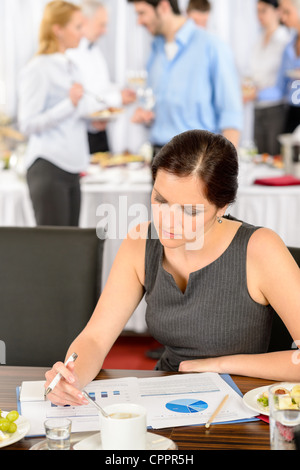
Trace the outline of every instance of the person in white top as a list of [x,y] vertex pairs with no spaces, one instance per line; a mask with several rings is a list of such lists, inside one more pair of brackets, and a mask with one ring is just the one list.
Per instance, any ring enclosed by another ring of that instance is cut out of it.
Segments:
[[83,17],[80,8],[68,2],[60,1],[53,1],[46,6],[40,29],[39,51],[23,69],[20,76],[18,118],[20,130],[28,137],[28,146],[26,156],[27,180],[35,214],[37,225],[78,225],[80,209],[80,173],[85,170],[89,162],[86,115],[97,110],[98,103],[85,95],[79,70],[68,59],[64,52],[69,48],[77,47],[82,37]]
[[[105,108],[118,108],[136,101],[136,94],[133,90],[127,89],[122,90],[115,84],[111,82],[108,66],[105,58],[97,41],[106,33],[108,22],[108,12],[104,5],[100,2],[96,0],[84,0],[81,5],[82,12],[84,17],[83,36],[78,48],[67,51],[68,56],[78,67],[82,73],[84,87],[88,92],[104,99],[104,104],[99,106]],[[106,123],[99,123],[96,127],[99,132],[88,132],[90,153],[109,151],[109,144],[106,132]]]
[[278,141],[278,135],[282,133],[284,129],[285,117],[285,108],[282,101],[274,100],[265,101],[261,98],[260,93],[276,84],[278,73],[281,63],[283,52],[291,37],[288,29],[284,26],[280,25],[280,18],[279,5],[277,0],[259,0],[257,6],[258,19],[262,27],[262,32],[257,42],[254,47],[251,59],[251,77],[254,85],[252,92],[248,90],[244,101],[254,100],[255,109],[254,124],[254,139],[259,153],[268,153],[272,155],[276,155],[280,153],[280,145]]

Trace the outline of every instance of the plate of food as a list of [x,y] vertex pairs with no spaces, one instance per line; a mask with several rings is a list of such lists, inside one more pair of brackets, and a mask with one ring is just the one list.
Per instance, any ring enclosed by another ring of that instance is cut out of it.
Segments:
[[90,121],[95,121],[108,122],[112,121],[116,119],[123,113],[123,108],[110,107],[105,109],[95,112],[91,114],[87,117]]
[[30,429],[30,423],[25,417],[21,416],[18,412],[14,410],[9,412],[1,411],[0,409],[0,448],[8,446],[20,440],[27,434]]
[[[257,411],[257,413],[269,416],[269,406],[268,393],[269,387],[277,384],[271,384],[268,386],[264,386],[248,391],[243,397],[244,404],[253,411]],[[297,393],[299,393],[300,386],[299,384],[285,383],[278,384],[278,390],[274,393],[283,394],[288,394],[295,393],[297,388]]]

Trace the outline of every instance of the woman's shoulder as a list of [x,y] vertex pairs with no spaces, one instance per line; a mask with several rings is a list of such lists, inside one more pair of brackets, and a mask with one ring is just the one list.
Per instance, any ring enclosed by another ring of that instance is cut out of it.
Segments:
[[36,55],[30,59],[21,70],[21,75],[27,75],[38,74],[40,75],[45,72],[45,66],[47,62],[47,61],[43,55]]
[[271,229],[262,227],[257,229],[251,236],[249,240],[248,249],[248,257],[258,264],[262,266],[265,264],[274,265],[274,266],[285,259],[291,258],[290,252],[280,236],[275,232]]

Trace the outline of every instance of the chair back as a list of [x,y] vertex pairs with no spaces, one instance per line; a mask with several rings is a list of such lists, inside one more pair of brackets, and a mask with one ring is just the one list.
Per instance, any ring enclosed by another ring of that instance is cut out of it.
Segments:
[[12,366],[52,366],[57,360],[64,360],[69,345],[86,325],[94,309],[101,290],[102,263],[104,240],[97,237],[96,230],[67,227],[0,227],[0,340],[5,349],[5,364]]
[[[268,352],[280,351],[289,350],[291,349],[293,344],[293,340],[289,332],[280,317],[275,313],[274,316],[273,321],[270,341],[269,345]],[[288,248],[300,268],[300,248],[294,247],[288,247]]]

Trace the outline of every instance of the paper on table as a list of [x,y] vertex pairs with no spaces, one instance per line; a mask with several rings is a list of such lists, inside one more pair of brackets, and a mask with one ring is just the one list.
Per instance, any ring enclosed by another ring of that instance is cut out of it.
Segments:
[[252,418],[256,415],[245,406],[240,395],[227,384],[218,374],[212,373],[200,373],[198,374],[188,374],[157,378],[139,379],[140,403],[145,406],[148,412],[148,425],[155,429],[170,427],[205,424],[226,394],[230,394],[226,404],[214,421],[218,423]]
[[[239,420],[246,420],[252,418],[256,415],[245,406],[240,395],[219,375],[215,373],[194,373],[155,378],[138,379],[133,377],[96,381],[91,382],[85,389],[102,407],[119,402],[131,402],[141,404],[147,408],[148,416],[148,427],[156,429],[180,426],[205,424],[224,395],[229,393],[230,397],[215,422],[225,422]],[[94,406],[90,405],[78,407],[55,407],[49,400],[19,401],[20,413],[30,421],[31,427],[31,435],[44,435],[43,423],[47,417],[65,416],[72,419],[72,431],[75,432],[99,430],[99,417]],[[36,386],[41,388],[41,382]]]
[[27,381],[22,383],[22,385],[20,393],[20,401],[25,402],[39,401],[44,399],[44,391],[45,391],[44,387],[45,381]]
[[[53,405],[49,400],[39,399],[29,400],[27,395],[21,392],[23,388],[28,389],[27,382],[23,382],[21,387],[20,396],[18,403],[18,408],[19,412],[30,421],[30,436],[44,435],[44,428],[43,423],[47,418],[58,417],[69,417],[72,421],[72,432],[96,431],[100,429],[99,420],[99,416],[95,407],[91,404],[84,406],[67,406],[63,407]],[[114,379],[110,380],[94,381],[87,385],[85,389],[91,397],[104,407],[104,406],[119,402],[137,402],[139,398],[137,394],[138,388],[136,384],[136,378]],[[43,382],[36,382],[35,396],[41,396],[44,392]]]

